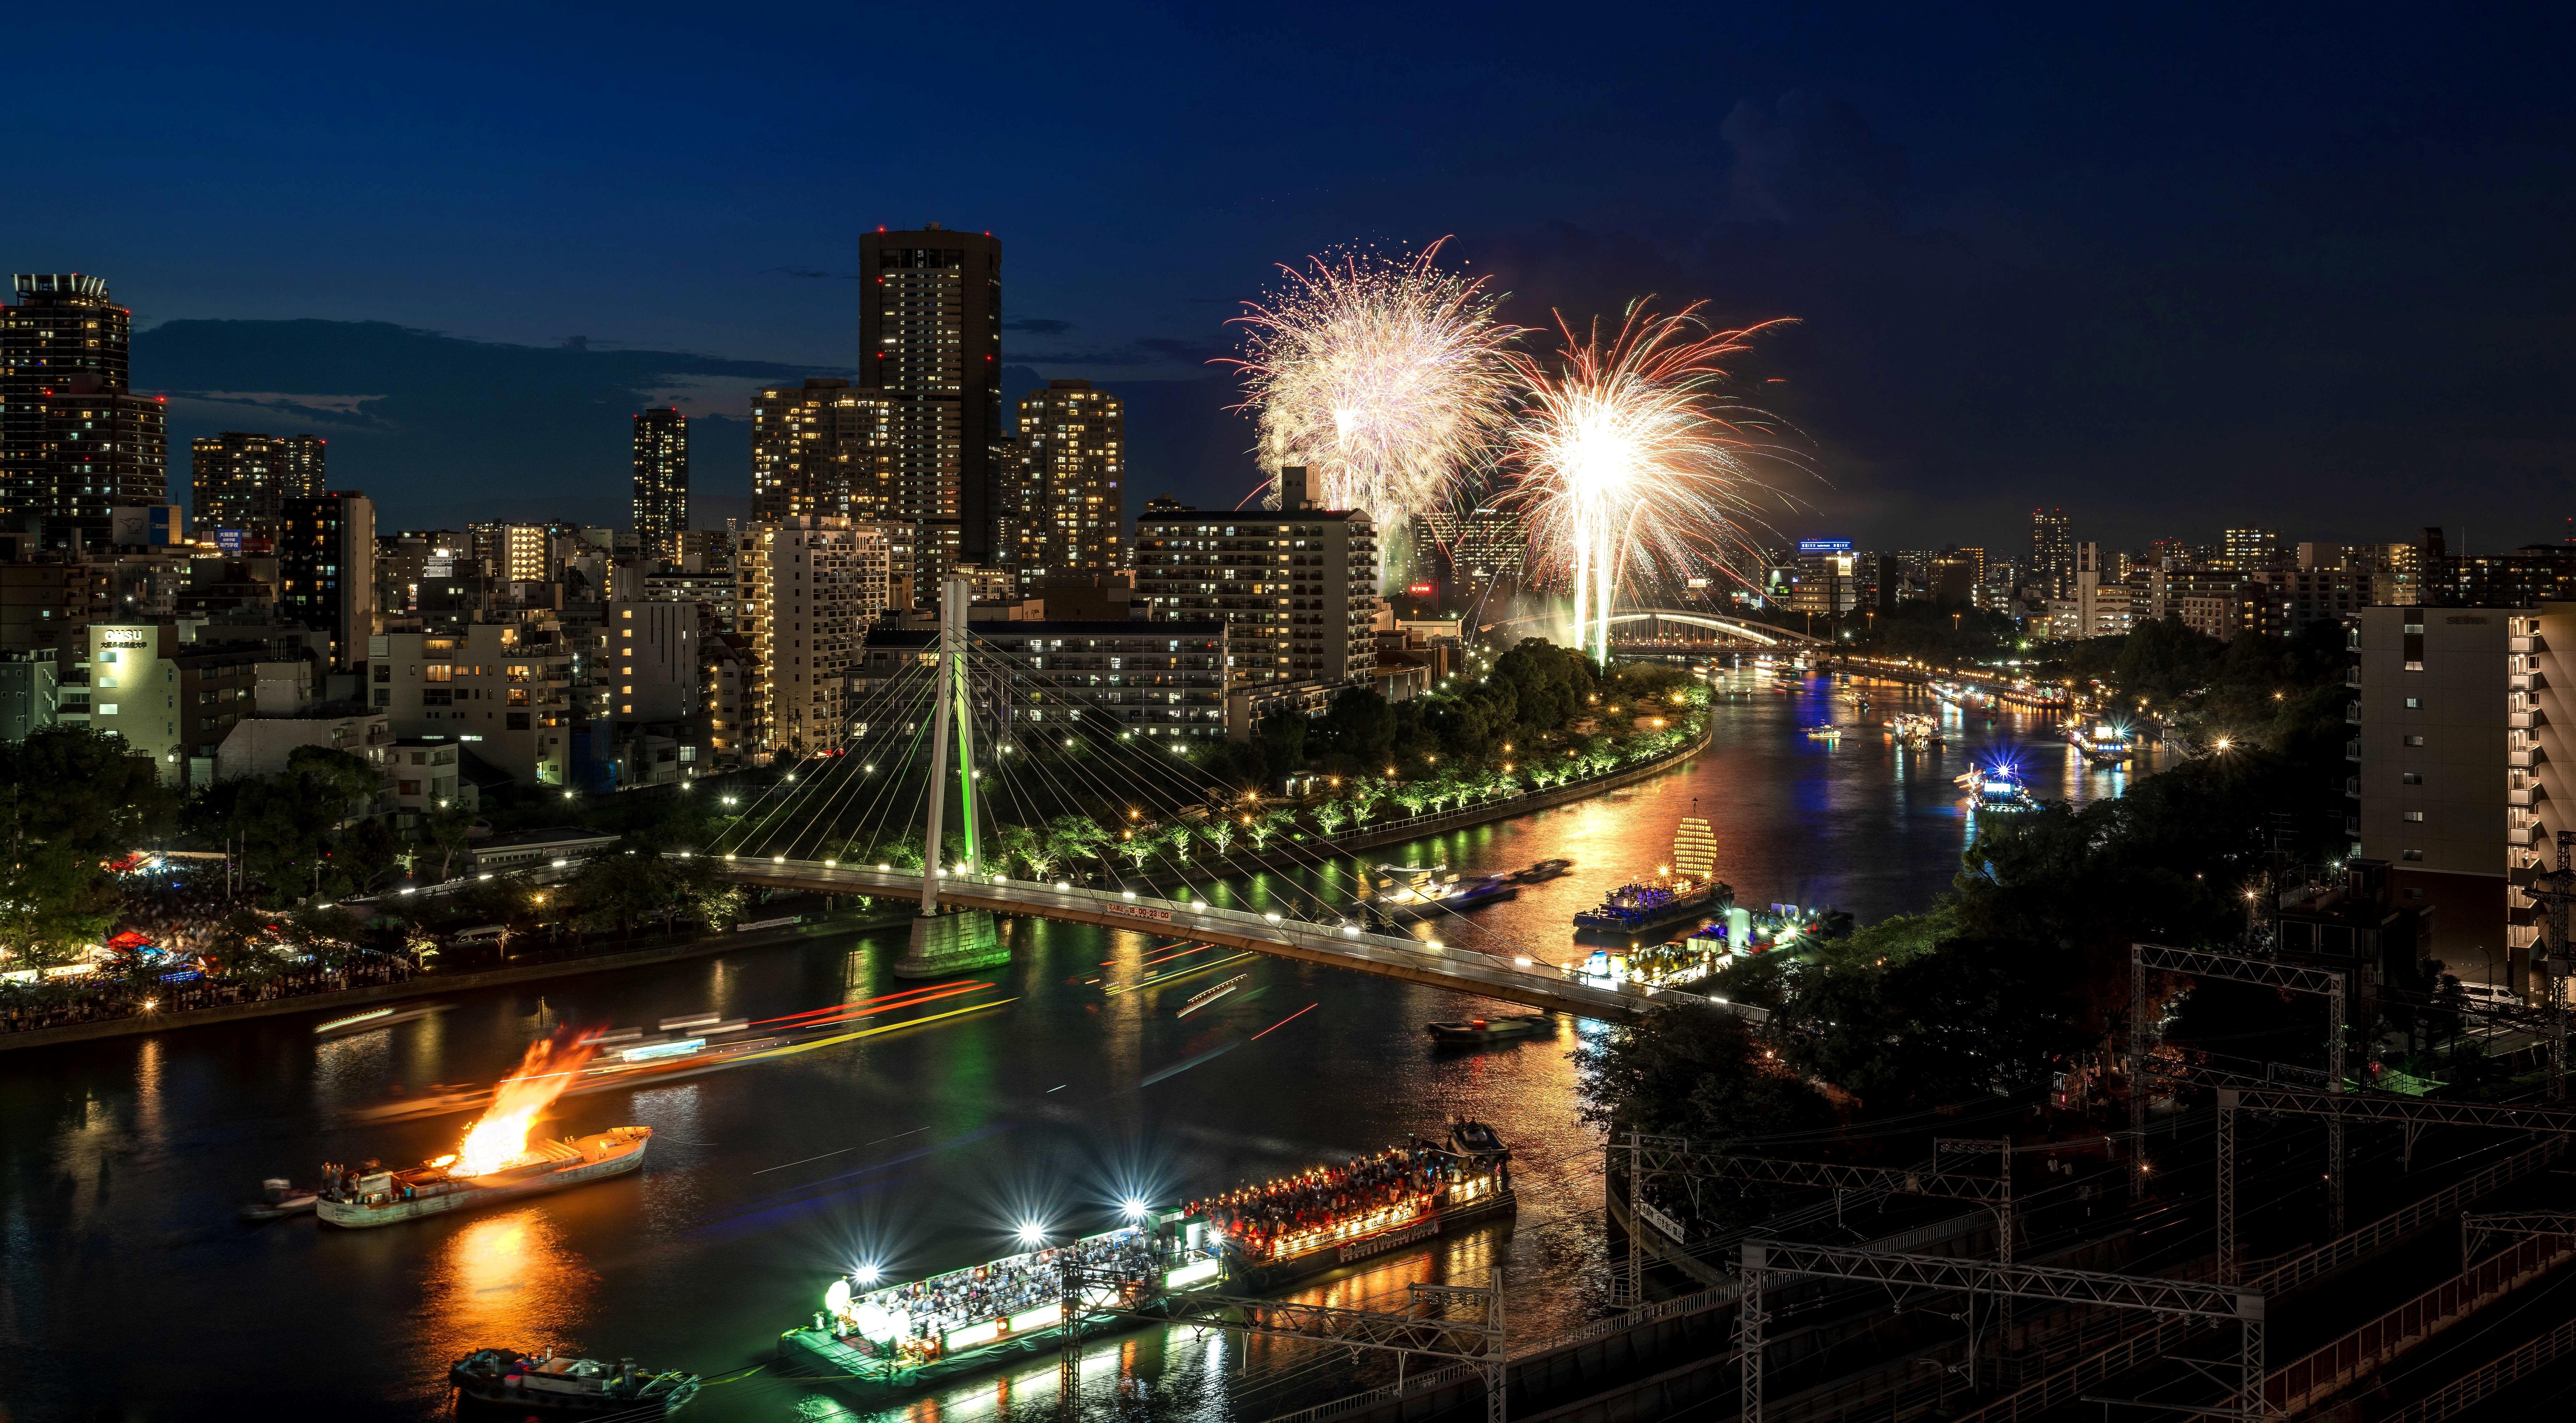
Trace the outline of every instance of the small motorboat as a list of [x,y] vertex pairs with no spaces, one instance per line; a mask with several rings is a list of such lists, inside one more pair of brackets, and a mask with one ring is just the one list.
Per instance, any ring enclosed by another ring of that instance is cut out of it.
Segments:
[[269,1178],[262,1181],[262,1199],[241,1206],[238,1217],[246,1222],[262,1222],[315,1211],[318,1195],[315,1191],[294,1187],[286,1178]]
[[1426,1025],[1429,1034],[1438,1045],[1480,1045],[1523,1038],[1546,1031],[1552,1024],[1552,1014],[1534,1013],[1445,1022],[1433,1022]]
[[1564,876],[1572,869],[1571,859],[1551,858],[1539,861],[1528,867],[1511,875],[1511,879],[1523,884],[1536,883]]
[[692,1398],[701,1386],[700,1375],[676,1372],[644,1373],[628,1358],[613,1365],[590,1359],[523,1354],[512,1348],[487,1348],[474,1351],[451,1365],[448,1382],[465,1400],[506,1409],[510,1417],[611,1417],[636,1421],[667,1418]]

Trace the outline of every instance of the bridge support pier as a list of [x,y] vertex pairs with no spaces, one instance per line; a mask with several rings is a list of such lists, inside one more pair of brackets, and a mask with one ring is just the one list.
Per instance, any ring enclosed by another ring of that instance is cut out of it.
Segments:
[[1007,963],[1011,958],[1009,947],[1000,941],[992,911],[980,908],[917,916],[912,922],[909,951],[889,968],[892,975],[900,979],[930,978]]

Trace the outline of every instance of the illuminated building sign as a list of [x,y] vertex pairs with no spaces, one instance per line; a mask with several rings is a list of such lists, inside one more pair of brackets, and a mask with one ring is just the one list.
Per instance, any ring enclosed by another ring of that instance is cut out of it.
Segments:
[[1415,596],[1429,596],[1435,592],[1434,585],[1429,583],[1415,583],[1408,586],[1408,593]]
[[1847,554],[1854,551],[1853,541],[1848,539],[1814,539],[1800,541],[1798,551],[1804,555],[1831,554]]

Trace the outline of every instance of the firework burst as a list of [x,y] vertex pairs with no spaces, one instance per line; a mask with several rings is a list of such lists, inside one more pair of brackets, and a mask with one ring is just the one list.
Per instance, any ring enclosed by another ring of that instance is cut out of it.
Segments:
[[1274,477],[1285,466],[1303,465],[1318,477],[1328,507],[1367,510],[1383,532],[1418,514],[1446,509],[1462,474],[1487,452],[1506,422],[1515,382],[1507,347],[1524,331],[1494,318],[1499,295],[1435,262],[1445,239],[1402,261],[1367,252],[1311,258],[1305,271],[1283,266],[1287,287],[1265,302],[1246,302],[1242,357],[1229,360],[1246,378],[1245,409],[1258,417],[1260,465]]
[[1764,462],[1799,462],[1772,419],[1723,395],[1723,358],[1747,350],[1752,337],[1776,322],[1738,330],[1718,330],[1703,320],[1701,303],[1661,316],[1632,301],[1617,331],[1605,338],[1598,321],[1580,336],[1558,315],[1562,347],[1553,365],[1525,356],[1515,359],[1528,391],[1508,438],[1509,502],[1527,518],[1535,567],[1573,585],[1575,642],[1606,661],[1611,611],[1621,586],[1632,581],[1678,581],[1724,563],[1726,552],[1745,543],[1744,526],[1760,520],[1760,499],[1773,491],[1755,473]]

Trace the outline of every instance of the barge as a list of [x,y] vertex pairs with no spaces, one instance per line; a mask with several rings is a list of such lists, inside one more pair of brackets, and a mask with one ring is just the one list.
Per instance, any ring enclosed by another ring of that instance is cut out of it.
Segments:
[[1547,1031],[1552,1025],[1552,1014],[1534,1013],[1431,1023],[1425,1026],[1434,1043],[1443,1046],[1473,1046],[1515,1040]]
[[1733,891],[1714,877],[1715,841],[1707,819],[1689,816],[1678,823],[1673,844],[1673,858],[1652,880],[1633,882],[1613,890],[1596,909],[1572,916],[1577,941],[1608,941],[1632,944],[1661,936],[1660,932],[1722,910],[1732,900]]
[[500,1169],[470,1177],[451,1174],[456,1158],[450,1155],[405,1171],[344,1172],[321,1192],[315,1211],[323,1222],[348,1228],[381,1226],[518,1199],[631,1172],[641,1166],[653,1129],[626,1125],[583,1138],[536,1143]]
[[1509,1174],[1510,1152],[1486,1124],[1460,1120],[1443,1143],[1419,1139],[1343,1166],[1314,1168],[1299,1175],[1244,1188],[1190,1207],[1190,1215],[1205,1218],[1231,1287],[1264,1291],[1513,1213],[1517,1205]]
[[484,1348],[452,1363],[447,1380],[466,1405],[458,1412],[469,1413],[473,1404],[510,1418],[614,1418],[624,1423],[667,1418],[694,1397],[702,1385],[699,1375],[676,1372],[640,1373],[629,1359],[612,1365],[590,1359],[524,1354],[514,1348]]

